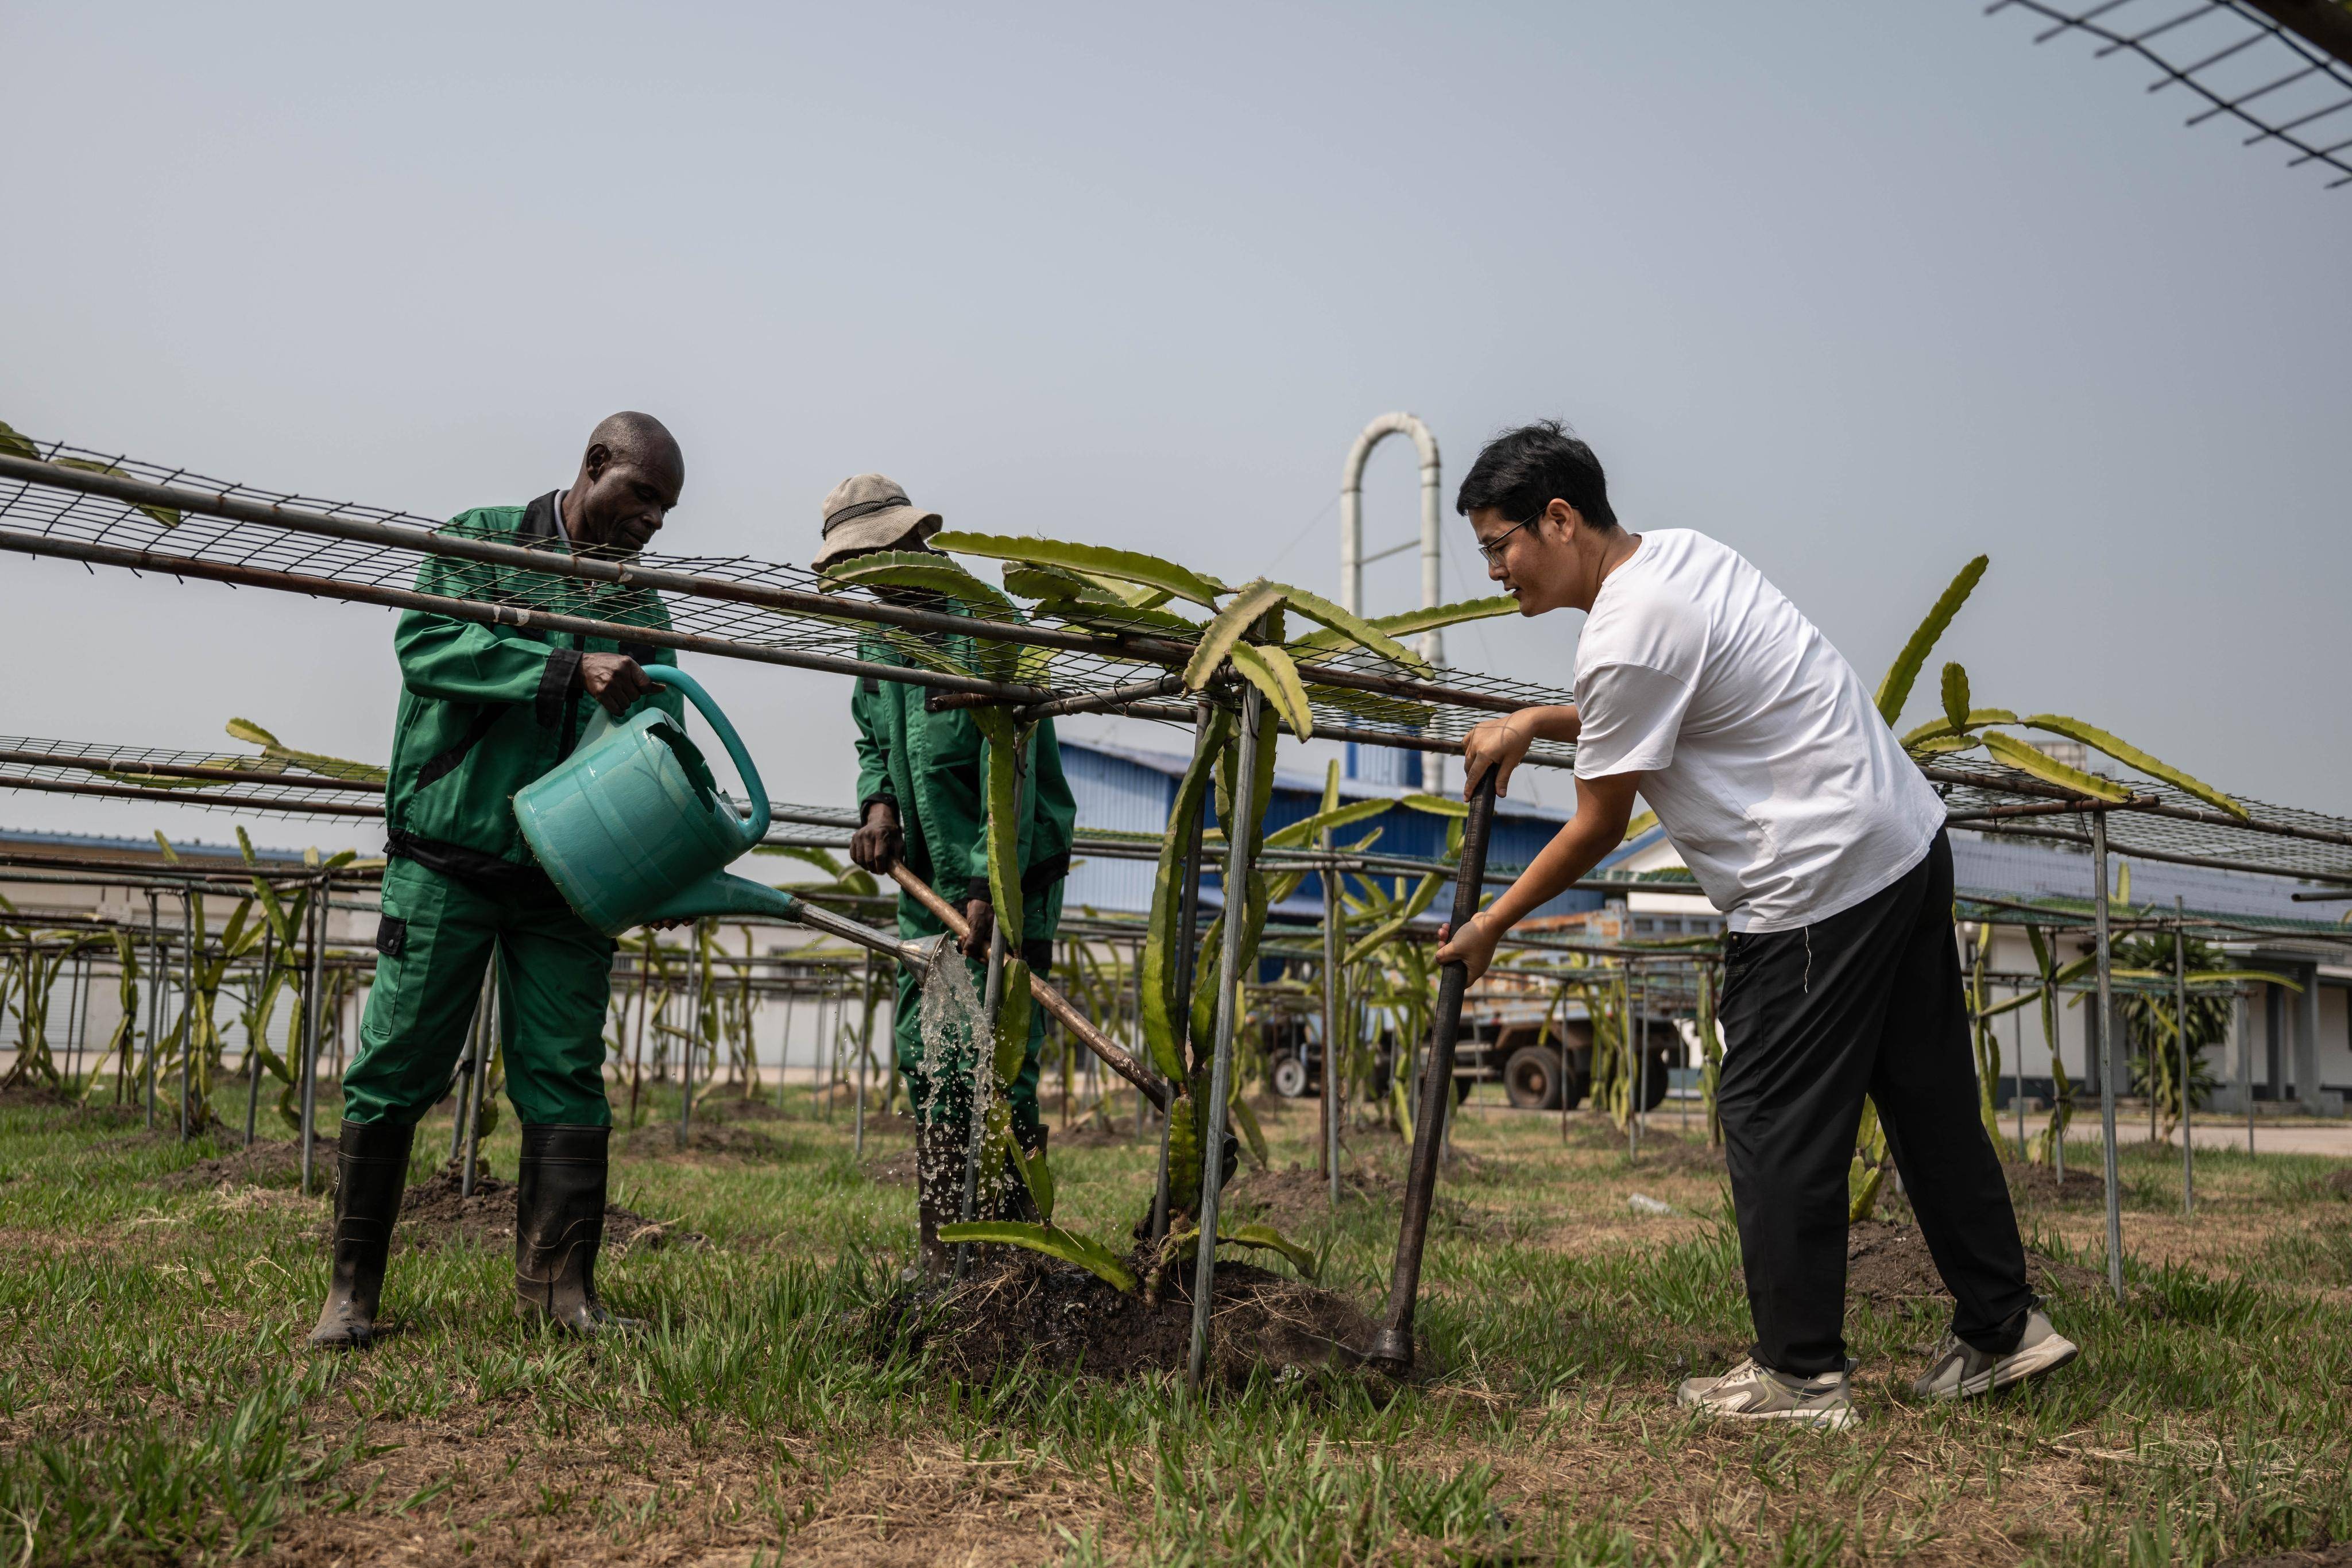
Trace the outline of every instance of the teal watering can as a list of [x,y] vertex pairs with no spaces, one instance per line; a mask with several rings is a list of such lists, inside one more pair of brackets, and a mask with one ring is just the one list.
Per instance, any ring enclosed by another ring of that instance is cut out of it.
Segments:
[[770,806],[758,773],[734,728],[709,694],[690,676],[669,666],[647,665],[647,677],[680,690],[702,714],[722,743],[750,798],[742,805],[719,793],[705,761],[676,719],[653,707],[616,724],[601,710],[574,753],[515,795],[515,809],[522,832],[542,867],[582,918],[610,937],[651,922],[729,915],[765,915],[801,922],[805,905],[787,893],[724,873],[722,868],[762,841],[770,821]]

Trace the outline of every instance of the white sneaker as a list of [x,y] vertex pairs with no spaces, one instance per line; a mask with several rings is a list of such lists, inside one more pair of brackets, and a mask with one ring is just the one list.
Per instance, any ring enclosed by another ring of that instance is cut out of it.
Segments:
[[1849,1396],[1847,1371],[1839,1371],[1806,1379],[1778,1373],[1748,1357],[1720,1377],[1686,1379],[1678,1386],[1677,1404],[1717,1416],[1746,1420],[1776,1421],[1841,1429],[1861,1419]]
[[2032,1310],[2018,1346],[2003,1356],[1977,1350],[1948,1333],[1938,1346],[1927,1372],[1913,1383],[1913,1393],[1923,1397],[1958,1398],[1979,1396],[2061,1367],[2077,1358],[2080,1348],[2059,1334],[2045,1313],[2038,1308]]

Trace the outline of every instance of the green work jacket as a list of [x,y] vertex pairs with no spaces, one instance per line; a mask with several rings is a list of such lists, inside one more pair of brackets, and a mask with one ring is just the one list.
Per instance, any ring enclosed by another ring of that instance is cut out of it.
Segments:
[[[515,819],[512,796],[570,754],[599,708],[581,682],[581,658],[584,653],[625,653],[641,664],[676,664],[670,650],[525,627],[490,626],[410,610],[398,622],[394,642],[403,681],[386,791],[387,852],[480,886],[520,888],[543,880]],[[436,556],[420,568],[416,591],[658,629],[670,623],[657,595],[644,591]],[[439,531],[550,550],[569,550],[552,492],[523,507],[478,508],[459,515]],[[649,703],[682,718],[684,699],[672,688],[657,687],[630,710]]]
[[[860,821],[875,800],[891,800],[901,822],[908,867],[953,903],[990,896],[984,817],[988,745],[969,710],[925,711],[925,687],[868,675],[857,680],[851,707],[859,732],[857,799]],[[1024,810],[1017,837],[1024,895],[1024,956],[1041,970],[1061,909],[1062,887],[1069,868],[1076,808],[1063,770],[1053,723],[1048,718],[1037,724],[1028,745]],[[861,639],[860,658],[904,666],[908,662],[877,638]]]

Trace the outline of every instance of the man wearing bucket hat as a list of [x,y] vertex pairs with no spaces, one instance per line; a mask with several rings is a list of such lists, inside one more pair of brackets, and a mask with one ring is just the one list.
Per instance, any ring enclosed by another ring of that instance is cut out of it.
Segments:
[[[682,717],[679,694],[648,681],[643,664],[676,663],[667,649],[408,611],[394,637],[403,682],[385,798],[388,833],[376,969],[355,1060],[344,1080],[331,1290],[310,1343],[353,1348],[371,1342],[416,1122],[446,1094],[488,966],[497,966],[499,1037],[509,1095],[523,1128],[517,1220],[516,1298],[525,1314],[578,1333],[620,1325],[596,1301],[593,1274],[604,1225],[610,1113],[604,1091],[603,1031],[614,946],[570,907],[531,857],[514,816],[512,795],[568,756],[601,706],[617,716],[647,703]],[[635,555],[660,528],[683,487],[683,459],[674,437],[651,416],[621,413],[595,427],[572,485],[522,506],[475,509],[455,517],[443,533],[554,552]],[[418,574],[417,591],[465,600],[503,601],[653,629],[668,624],[658,598],[493,564],[431,555]]]
[[[859,866],[881,873],[900,861],[943,896],[963,904],[972,931],[962,950],[978,976],[994,928],[983,821],[988,745],[968,710],[930,711],[923,686],[867,675],[853,690],[852,712],[859,731],[859,818],[850,853]],[[958,1218],[964,1181],[975,1061],[968,1040],[939,1061],[927,1054],[919,1019],[920,980],[903,967],[898,984],[894,1046],[918,1118],[919,1267],[934,1276],[947,1267],[950,1250],[938,1240],[938,1226]],[[1064,776],[1053,724],[1048,718],[1035,726],[1025,754],[1017,839],[1024,904],[1022,956],[1040,977],[1048,973],[1070,858],[1076,805]],[[823,543],[813,565],[821,572],[854,558],[887,549],[920,550],[941,526],[940,515],[915,507],[894,480],[865,473],[836,485],[823,504]],[[1014,1140],[1023,1151],[1040,1151],[1047,1139],[1036,1100],[1045,1011],[1033,1009],[1024,1063],[1008,1093]],[[898,903],[898,933],[909,938],[941,935],[943,925],[903,891]],[[859,657],[880,664],[907,663],[880,639],[868,637]],[[1005,1185],[1016,1207],[1027,1199],[1025,1186],[1016,1179]]]

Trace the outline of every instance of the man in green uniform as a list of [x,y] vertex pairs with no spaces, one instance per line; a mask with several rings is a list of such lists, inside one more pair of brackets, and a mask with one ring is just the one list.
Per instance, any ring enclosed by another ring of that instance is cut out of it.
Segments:
[[[859,826],[851,839],[852,860],[881,873],[901,860],[945,898],[962,904],[972,930],[962,948],[979,987],[994,926],[983,819],[988,746],[969,710],[929,711],[924,686],[870,676],[858,680],[851,706],[857,730]],[[918,1117],[919,1216],[922,1270],[937,1275],[950,1261],[937,1227],[958,1218],[968,1156],[975,1059],[968,1040],[932,1058],[922,1039],[919,977],[901,967],[897,992],[895,1051]],[[1075,802],[1064,776],[1052,720],[1037,724],[1024,749],[1017,839],[1023,898],[1021,956],[1041,977],[1049,972],[1073,837]],[[895,481],[867,473],[844,481],[824,499],[824,543],[814,563],[817,570],[881,549],[920,549],[941,525],[940,515],[915,509]],[[1036,1103],[1045,1011],[1034,1008],[1024,1064],[1008,1092],[1014,1141],[1024,1153],[1043,1149],[1047,1135]],[[912,897],[902,892],[897,915],[902,937],[938,936],[944,927]],[[868,637],[859,656],[877,663],[906,664],[882,640]],[[1027,1196],[1017,1177],[1007,1186],[1016,1206]],[[997,1184],[982,1183],[983,1203]]]
[[[523,1130],[517,1222],[516,1295],[525,1313],[581,1333],[623,1324],[597,1304],[593,1272],[603,1233],[610,1115],[603,1075],[603,1029],[614,944],[581,920],[535,862],[519,831],[511,797],[570,754],[601,706],[616,716],[646,702],[683,717],[678,694],[648,680],[642,664],[676,663],[667,649],[406,612],[394,639],[403,680],[385,803],[388,831],[376,977],[344,1091],[331,1291],[310,1342],[319,1346],[362,1346],[372,1339],[415,1123],[446,1094],[488,966],[496,962],[507,1090]],[[553,552],[633,556],[660,529],[683,485],[683,458],[673,436],[651,416],[623,413],[596,426],[572,486],[520,507],[478,508],[454,518],[441,532]],[[657,597],[643,591],[435,555],[418,572],[417,591],[457,599],[499,601],[640,627],[668,624]]]

